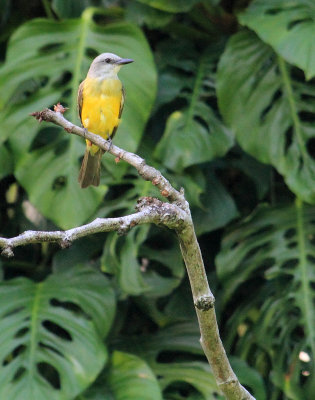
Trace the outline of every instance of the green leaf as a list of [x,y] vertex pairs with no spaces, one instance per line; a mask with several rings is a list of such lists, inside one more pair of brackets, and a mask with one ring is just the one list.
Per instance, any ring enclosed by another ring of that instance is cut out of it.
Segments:
[[139,246],[145,238],[149,226],[140,226],[133,230],[126,236],[122,238],[119,238],[116,233],[111,234],[106,241],[101,261],[103,271],[109,273],[116,274],[119,284],[119,286],[123,293],[133,295],[138,295],[149,290],[149,287],[144,280],[138,259]]
[[118,347],[126,348],[126,351],[135,352],[148,361],[149,364],[156,375],[160,377],[160,384],[163,389],[163,398],[167,398],[166,395],[169,385],[179,381],[181,386],[188,383],[203,395],[204,399],[213,400],[213,393],[217,393],[218,389],[208,364],[197,362],[183,362],[183,355],[179,357],[182,362],[171,362],[157,363],[156,361],[162,353],[164,357],[169,351],[172,355],[172,360],[174,360],[176,354],[185,353],[204,355],[198,339],[200,335],[197,322],[193,323],[191,322],[174,324],[159,330],[158,332],[154,334],[131,337],[130,336],[120,343],[118,343]]
[[207,185],[205,193],[201,196],[201,207],[192,209],[193,220],[195,224],[196,234],[199,235],[225,226],[239,215],[236,205],[232,197],[214,173],[209,171],[207,175]]
[[179,285],[184,275],[185,270],[181,254],[179,250],[178,243],[171,234],[165,232],[164,237],[165,243],[164,247],[159,246],[159,250],[142,244],[147,240],[149,241],[160,240],[160,238],[151,237],[148,233],[150,228],[147,224],[135,228],[124,237],[118,237],[116,233],[108,235],[104,248],[101,260],[101,268],[103,272],[116,275],[120,288],[124,294],[128,294],[136,296],[143,293],[145,297],[137,299],[142,303],[146,303],[147,298],[154,299],[167,295]]
[[48,399],[55,400],[70,400],[92,383],[104,365],[107,355],[103,340],[111,325],[115,310],[114,294],[106,279],[98,272],[78,266],[49,276],[44,282],[36,283],[24,278],[18,278],[0,283],[0,313],[1,317],[0,350],[2,367],[0,373],[0,397],[18,400]]
[[252,33],[244,31],[233,36],[229,42],[219,64],[218,79],[218,95],[220,109],[227,123],[234,129],[238,141],[243,149],[262,162],[272,164],[283,176],[290,189],[305,200],[311,203],[315,202],[315,189],[314,185],[315,167],[313,147],[315,134],[314,123],[315,87],[299,78],[298,72],[285,63],[282,58],[277,57],[270,47],[264,44]]
[[[216,157],[223,156],[233,144],[233,138],[231,132],[226,128],[206,101],[214,96],[214,77],[215,59],[217,55],[216,49],[208,48],[201,56],[191,53],[181,56],[176,60],[172,58],[168,61],[173,64],[178,64],[178,68],[182,69],[182,73],[190,72],[194,77],[182,75],[182,90],[179,96],[186,101],[187,105],[184,109],[172,113],[168,119],[165,131],[155,151],[155,156],[162,160],[163,164],[169,169],[179,172],[189,166],[211,160]],[[196,66],[196,59],[198,63]]]
[[[95,9],[86,9],[80,19],[73,19],[60,22],[40,19],[30,21],[20,27],[11,38],[8,48],[6,62],[0,70],[0,83],[2,94],[0,102],[0,122],[3,128],[0,135],[0,142],[9,138],[16,162],[16,175],[35,205],[42,213],[64,229],[83,223],[95,212],[107,190],[105,186],[81,190],[77,182],[79,166],[78,162],[84,151],[84,141],[57,129],[54,135],[44,135],[38,122],[29,117],[29,113],[57,103],[59,101],[71,108],[66,117],[78,124],[76,99],[79,83],[83,79],[94,56],[108,50],[123,56],[134,58],[135,63],[121,70],[120,77],[126,89],[127,97],[121,125],[115,138],[115,144],[134,152],[139,143],[154,100],[156,88],[156,74],[152,54],[142,33],[136,26],[124,22],[101,25],[94,21],[94,15],[104,11]],[[124,172],[126,167],[121,164],[115,167],[116,174]],[[109,165],[113,169],[114,162],[111,158]],[[36,146],[36,142],[42,140],[41,146]],[[42,171],[46,179],[40,178]],[[44,200],[40,193],[45,193]],[[106,154],[103,158],[106,164]]]
[[146,231],[149,229],[149,226],[143,226],[138,229],[138,233],[135,229],[127,235],[125,239],[124,244],[120,252],[120,268],[118,277],[120,286],[122,290],[126,293],[133,295],[138,295],[148,290],[149,286],[145,282],[142,275],[138,258],[138,248],[142,240],[139,241],[139,234],[141,230]]
[[[95,211],[95,207],[101,202],[107,189],[106,185],[97,188],[93,187],[86,191],[81,190],[77,181],[77,174],[78,170],[76,162],[68,162],[69,153],[67,152],[56,156],[55,149],[42,149],[26,154],[17,166],[16,173],[17,178],[28,192],[31,203],[38,207],[41,213],[52,220],[56,225],[66,229],[75,227],[83,222]],[[40,177],[34,178],[35,171],[40,171]]]
[[125,19],[136,24],[141,26],[144,25],[148,26],[151,29],[156,29],[164,26],[172,20],[173,14],[168,13],[141,3],[137,1],[127,3]]
[[154,334],[147,334],[125,337],[120,337],[117,343],[117,348],[122,351],[132,352],[146,359],[151,364],[153,364],[161,352],[185,352],[200,355],[204,354],[199,341],[200,333],[197,321],[192,321],[191,317],[188,322],[181,322],[170,325],[160,329]]
[[86,7],[93,5],[91,4],[91,0],[66,0],[68,1],[60,0],[53,0],[51,6],[54,11],[59,17],[64,18],[70,18],[79,17]]
[[179,12],[185,12],[190,10],[194,5],[200,1],[201,0],[171,0],[173,1],[165,0],[136,0],[147,5],[154,8],[165,11],[170,12],[176,13]]
[[161,389],[160,388],[156,378],[149,366],[140,358],[134,355],[116,351],[112,357],[112,361],[111,368],[109,373],[108,382],[116,400],[122,400],[126,399],[135,400],[158,400],[162,399]]
[[[222,298],[224,302],[233,301],[234,296],[246,299],[235,313],[231,312],[230,339],[235,343],[231,336],[238,335],[238,348],[244,358],[250,353],[255,361],[262,358],[256,354],[265,350],[281,372],[293,362],[297,365],[292,373],[298,381],[302,367],[298,354],[301,349],[312,352],[311,359],[315,357],[315,314],[314,310],[315,292],[314,288],[315,276],[314,272],[315,262],[314,228],[315,208],[304,205],[299,200],[292,206],[272,208],[260,206],[254,214],[242,222],[226,235],[222,243],[222,248],[216,259],[217,271],[224,289]],[[256,290],[250,290],[252,284]],[[301,332],[297,337],[296,331]]]
[[305,72],[307,79],[310,79],[315,76],[315,45],[314,41],[315,31],[315,2],[308,0],[270,0],[253,0],[245,12],[239,15],[239,19],[242,24],[246,25],[257,33],[262,40],[269,44],[287,61],[299,67]]
[[213,400],[220,393],[214,377],[208,364],[204,362],[177,362],[175,363],[166,363],[160,364],[156,363],[153,365],[153,369],[156,375],[160,376],[160,383],[164,391],[168,386],[175,382],[186,383],[192,386],[203,395],[202,399],[207,400]]
[[140,358],[134,355],[118,351],[114,351],[109,368],[104,373],[100,375],[96,382],[77,400],[152,400],[158,400],[162,399],[161,394],[161,390],[156,377],[147,363]]

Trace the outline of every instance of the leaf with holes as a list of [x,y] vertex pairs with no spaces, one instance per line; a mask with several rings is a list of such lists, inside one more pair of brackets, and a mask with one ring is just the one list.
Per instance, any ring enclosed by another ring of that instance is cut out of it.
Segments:
[[[205,399],[212,399],[214,393],[217,393],[217,385],[208,365],[206,363],[186,362],[174,362],[174,356],[177,354],[188,353],[197,354],[203,356],[203,352],[198,339],[200,335],[197,322],[190,322],[183,323],[179,323],[167,326],[153,334],[132,336],[118,342],[118,349],[121,346],[124,351],[136,352],[139,356],[147,361],[155,374],[160,377],[160,384],[163,390],[163,398],[170,398],[166,395],[168,392],[168,386],[175,382],[180,382],[181,386],[189,383],[194,389],[203,394]],[[157,363],[158,358],[166,359],[169,351],[170,353],[172,362]]]
[[291,67],[275,54],[270,47],[261,42],[255,34],[245,31],[232,36],[219,63],[218,80],[218,95],[220,109],[227,123],[234,129],[238,141],[243,149],[259,160],[263,162],[272,164],[283,176],[291,190],[306,201],[315,203],[315,154],[314,150],[315,136],[315,129],[314,125],[315,117],[315,84],[305,82],[300,71]]
[[[183,109],[173,112],[168,119],[165,131],[155,151],[155,156],[162,160],[165,166],[174,171],[180,172],[185,168],[189,166],[211,160],[216,157],[223,156],[233,144],[234,140],[231,132],[224,125],[209,102],[215,97],[214,82],[215,78],[214,73],[218,52],[218,48],[209,48],[201,55],[195,53],[184,48],[179,47],[168,60],[170,67],[176,66],[180,71],[182,82],[180,88],[179,99],[184,100],[186,105]],[[167,49],[166,56],[171,50]]]
[[[20,183],[26,190],[33,204],[48,218],[64,229],[72,227],[82,223],[93,214],[101,202],[107,189],[104,185],[81,190],[78,184],[79,159],[84,153],[84,141],[57,128],[49,130],[29,116],[31,112],[51,106],[59,101],[71,108],[65,116],[78,124],[76,97],[79,84],[86,74],[90,63],[94,56],[107,50],[123,56],[134,58],[135,63],[122,69],[120,73],[120,77],[126,89],[127,98],[121,124],[114,142],[130,151],[136,151],[155,96],[156,86],[156,74],[152,54],[145,38],[140,29],[133,25],[125,22],[100,25],[94,21],[95,14],[106,12],[94,8],[85,10],[81,18],[62,21],[36,19],[23,24],[12,36],[9,43],[5,62],[0,71],[1,98],[0,103],[1,143],[9,137],[10,147],[14,154],[15,164],[15,173]],[[111,158],[109,162],[114,175],[126,171],[122,163],[117,166]],[[141,75],[141,86],[137,80]],[[102,160],[106,164],[106,154]]]
[[245,12],[239,15],[240,22],[252,29],[258,34],[261,39],[272,46],[284,59],[300,68],[305,72],[307,79],[310,79],[315,76],[315,44],[314,40],[315,32],[315,5],[314,1],[306,0],[276,0],[253,0]]
[[36,283],[22,277],[0,283],[0,313],[1,321],[0,344],[1,365],[0,374],[0,399],[31,400],[38,399],[65,400],[72,399],[92,382],[103,367],[107,357],[107,353],[103,340],[110,328],[115,311],[115,299],[113,291],[103,275],[91,269],[77,266],[49,276],[44,282]]
[[[312,352],[311,360],[315,359],[315,312],[314,308],[315,296],[315,242],[314,238],[315,216],[315,208],[303,205],[299,200],[295,205],[280,208],[260,207],[252,216],[241,223],[225,236],[220,253],[216,258],[217,272],[224,289],[222,299],[227,307],[227,302],[237,297],[238,301],[244,299],[235,311],[230,309],[229,336],[228,343],[235,345],[235,340],[238,340],[237,349],[242,358],[252,353],[254,360],[263,360],[265,351],[270,359],[284,380],[284,373],[290,364],[296,366],[288,371],[294,379],[300,380],[301,369],[305,367],[298,358],[298,353],[302,350]],[[311,385],[311,377],[307,385]]]

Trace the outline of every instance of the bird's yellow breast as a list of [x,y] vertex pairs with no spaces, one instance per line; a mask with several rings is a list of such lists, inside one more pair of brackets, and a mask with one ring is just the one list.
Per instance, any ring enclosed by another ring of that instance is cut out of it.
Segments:
[[120,107],[122,98],[122,82],[118,79],[107,79],[101,80],[93,78],[86,78],[84,82],[82,95],[83,97],[81,113],[81,118],[83,126],[91,132],[95,133],[107,140],[112,134],[114,128],[118,126],[119,122]]

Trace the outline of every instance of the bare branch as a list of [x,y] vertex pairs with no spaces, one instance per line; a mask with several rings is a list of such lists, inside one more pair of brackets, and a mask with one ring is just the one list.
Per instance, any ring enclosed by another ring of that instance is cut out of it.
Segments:
[[70,246],[72,242],[82,237],[97,233],[103,232],[116,231],[120,234],[125,234],[132,228],[138,225],[147,223],[162,224],[172,229],[178,228],[186,218],[184,211],[174,204],[165,203],[157,199],[149,197],[145,197],[139,200],[136,208],[138,212],[123,217],[113,218],[98,218],[88,224],[64,231],[27,231],[13,238],[0,238],[0,248],[3,249],[1,254],[7,257],[14,257],[13,248],[32,243],[51,242],[57,242],[61,247],[65,248]]
[[184,194],[173,188],[169,181],[157,170],[153,167],[146,164],[145,160],[136,154],[126,151],[116,146],[99,136],[75,125],[65,119],[62,112],[55,112],[49,109],[45,109],[42,111],[30,114],[40,121],[52,122],[64,128],[68,133],[75,134],[89,140],[104,150],[112,154],[120,160],[123,160],[135,167],[139,174],[144,180],[151,181],[153,185],[158,187],[163,197],[166,197],[169,201],[178,203],[178,205],[187,210],[189,206],[185,199]]
[[219,387],[228,400],[254,400],[254,397],[249,394],[245,388],[241,385],[231,367],[227,357],[219,334],[214,305],[215,299],[209,287],[200,248],[196,237],[192,220],[190,219],[181,227],[175,229],[179,238],[182,255],[184,259],[191,287],[201,335],[200,341],[205,354],[211,367],[217,383]]

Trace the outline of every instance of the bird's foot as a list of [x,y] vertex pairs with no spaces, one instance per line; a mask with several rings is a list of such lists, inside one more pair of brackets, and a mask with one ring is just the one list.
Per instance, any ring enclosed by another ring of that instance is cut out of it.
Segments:
[[107,141],[109,144],[108,152],[109,151],[110,151],[113,145],[113,143],[111,137],[108,137]]
[[84,131],[84,137],[86,137],[87,132],[88,134],[88,129],[82,126],[82,128]]

